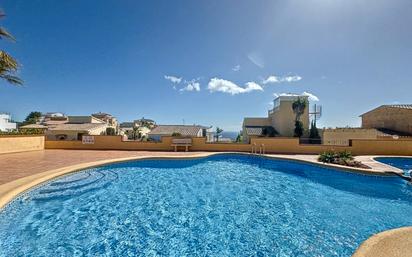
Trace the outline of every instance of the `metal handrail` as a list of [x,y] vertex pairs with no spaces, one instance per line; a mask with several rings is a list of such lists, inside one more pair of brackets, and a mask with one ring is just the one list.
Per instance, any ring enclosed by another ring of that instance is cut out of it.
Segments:
[[252,143],[252,148],[251,153],[254,154],[255,152],[255,155],[257,151],[256,147],[256,143],[254,143],[253,145]]

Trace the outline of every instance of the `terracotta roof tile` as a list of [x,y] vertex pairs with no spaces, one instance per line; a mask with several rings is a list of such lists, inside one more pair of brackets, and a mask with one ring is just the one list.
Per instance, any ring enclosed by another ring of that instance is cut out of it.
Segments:
[[206,127],[194,125],[158,125],[147,134],[152,135],[171,135],[176,132],[176,133],[180,133],[183,136],[197,136],[200,130]]
[[108,126],[104,123],[88,123],[76,124],[70,123],[66,123],[64,124],[60,124],[53,127],[49,128],[49,130],[54,131],[61,131],[59,130],[66,131],[86,131],[95,129],[104,126]]

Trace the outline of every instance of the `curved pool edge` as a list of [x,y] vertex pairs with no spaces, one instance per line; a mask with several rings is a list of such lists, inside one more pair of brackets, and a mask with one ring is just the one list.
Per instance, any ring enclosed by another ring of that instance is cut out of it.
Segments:
[[407,158],[412,159],[412,156],[407,156],[389,155],[379,155],[377,156],[371,156],[371,159],[375,162],[379,163],[381,165],[389,167],[396,170],[400,173],[403,174],[403,170],[394,166],[387,164],[376,159],[381,158]]
[[194,153],[193,155],[181,156],[138,156],[110,159],[97,161],[78,164],[50,170],[22,178],[0,185],[0,210],[17,197],[27,191],[48,181],[73,173],[86,169],[117,163],[132,161],[145,160],[189,159],[204,158],[215,155],[222,155],[233,154],[253,156],[262,157],[270,159],[275,159],[292,161],[319,166],[344,172],[359,173],[357,174],[380,176],[392,176],[381,171],[370,169],[366,169],[351,167],[347,167],[333,164],[323,163],[307,159],[301,159],[296,157],[265,154],[261,155],[241,152],[204,152],[200,153]]
[[385,257],[389,256],[396,257],[408,257],[412,251],[412,227],[403,227],[399,228],[388,230],[378,233],[372,236],[363,242],[358,248],[352,256],[353,257]]
[[[286,160],[304,163],[306,164],[310,164],[321,167],[335,170],[343,172],[355,173],[364,175],[379,176],[393,176],[393,174],[387,172],[382,170],[376,170],[372,168],[370,169],[359,168],[355,167],[345,166],[329,163],[320,162],[316,160],[312,160],[296,158],[292,158],[289,156],[285,155],[279,156],[281,155],[275,155],[265,154],[264,157],[271,159],[277,159]],[[402,172],[401,170],[398,172]]]
[[0,185],[0,211],[2,209],[20,195],[34,188],[51,180],[90,168],[99,167],[111,164],[133,161],[144,160],[151,160],[184,159],[192,159],[203,158],[217,154],[215,153],[199,153],[194,155],[186,156],[138,156],[110,159],[83,163],[50,170],[28,176]]

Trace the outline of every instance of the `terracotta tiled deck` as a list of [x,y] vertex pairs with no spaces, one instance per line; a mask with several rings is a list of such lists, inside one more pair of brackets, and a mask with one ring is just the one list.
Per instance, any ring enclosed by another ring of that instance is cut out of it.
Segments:
[[[42,151],[38,151],[17,153],[5,154],[0,155],[0,185],[24,177],[46,171],[65,167],[77,164],[92,162],[96,161],[130,157],[156,157],[179,156],[199,156],[207,154],[203,152],[164,152],[142,151],[107,151],[85,150],[44,150]],[[269,155],[271,156],[287,158],[316,162],[317,155]],[[379,171],[390,170],[390,167],[373,161],[371,157],[365,157],[367,156],[361,158],[363,162],[368,162],[367,165],[373,165],[373,169]]]
[[136,157],[141,156],[150,157],[154,156],[158,157],[175,156],[194,156],[199,155],[199,152],[166,152],[132,151],[105,151],[83,150],[45,150],[41,151],[37,151],[5,154],[0,155],[0,185],[20,178],[46,171],[82,163],[86,163],[95,161],[129,157]]

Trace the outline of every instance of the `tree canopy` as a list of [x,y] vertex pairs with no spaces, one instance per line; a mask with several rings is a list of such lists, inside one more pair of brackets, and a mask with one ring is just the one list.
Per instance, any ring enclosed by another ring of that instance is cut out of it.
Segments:
[[31,112],[30,112],[25,119],[24,124],[33,124],[37,123],[42,115],[41,112],[35,111]]

